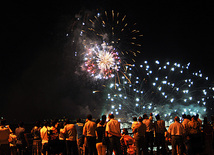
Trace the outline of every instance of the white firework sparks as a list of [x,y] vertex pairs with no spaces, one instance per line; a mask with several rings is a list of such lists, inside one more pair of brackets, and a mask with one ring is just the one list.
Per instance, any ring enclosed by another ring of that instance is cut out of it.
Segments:
[[[97,79],[107,79],[115,77],[115,82],[117,81],[120,83],[119,75],[124,75],[127,79],[128,77],[126,74],[127,70],[126,69],[131,63],[135,62],[135,58],[141,53],[141,47],[143,34],[140,32],[139,27],[136,23],[131,20],[129,21],[128,16],[113,10],[105,11],[98,10],[91,12],[82,12],[78,15],[76,15],[76,20],[73,22],[71,30],[72,32],[72,44],[74,47],[75,57],[80,57],[79,63],[81,67],[82,71],[87,71],[89,74],[92,80]],[[83,59],[84,65],[82,62]]]
[[115,64],[114,53],[110,53],[106,51],[103,51],[103,50],[99,52],[98,55],[97,61],[98,67],[101,71],[102,73],[107,70],[110,70],[112,68],[117,68],[117,66],[115,66]]
[[154,113],[155,115],[159,113],[167,121],[172,122],[174,116],[176,115],[180,116],[185,113],[185,114],[194,115],[198,113],[203,117],[212,110],[211,105],[214,99],[214,88],[210,82],[208,77],[204,76],[200,70],[196,72],[192,72],[189,70],[190,66],[190,63],[183,65],[179,63],[172,63],[170,62],[162,63],[157,60],[156,59],[155,63],[150,63],[146,61],[138,67],[130,66],[127,68],[130,81],[132,82],[130,84],[124,76],[121,77],[121,83],[111,83],[107,88],[106,103],[105,105],[110,105],[110,113],[114,113],[121,119],[131,118],[133,116],[141,116],[145,113]]

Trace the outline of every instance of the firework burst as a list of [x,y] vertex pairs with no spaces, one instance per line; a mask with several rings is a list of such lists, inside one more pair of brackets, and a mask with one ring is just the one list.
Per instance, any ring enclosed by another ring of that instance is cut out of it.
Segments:
[[118,74],[126,75],[126,67],[131,63],[135,62],[135,58],[140,51],[141,47],[142,37],[143,36],[137,28],[137,24],[127,22],[127,16],[113,10],[109,12],[105,11],[98,12],[98,10],[95,12],[86,12],[81,15],[76,16],[77,21],[73,23],[72,30],[74,35],[73,39],[73,43],[78,45],[75,51],[75,56],[79,56],[84,62],[84,67],[90,75],[96,79],[107,79],[111,77],[115,77],[119,80]]
[[[129,62],[131,58],[132,63],[135,62],[135,58],[140,51],[141,47],[142,37],[143,36],[137,28],[136,29],[137,25],[136,23],[129,23],[127,20],[127,16],[123,15],[118,12],[112,10],[109,12],[106,11],[102,12],[97,12],[96,14],[92,15],[88,15],[87,21],[83,22],[85,26],[83,28],[81,32],[87,36],[94,37],[96,41],[105,42],[117,49],[118,52]],[[128,57],[130,58],[125,58]]]
[[114,48],[111,46],[106,45],[106,43],[104,43],[100,45],[102,46],[96,45],[90,45],[90,47],[88,49],[86,46],[86,51],[84,55],[85,65],[86,69],[91,75],[97,79],[97,78],[102,79],[102,78],[107,79],[113,77],[114,77],[114,72],[118,72],[120,67],[120,58]]
[[[194,115],[198,113],[202,116],[206,116],[206,114],[214,100],[214,88],[211,84],[208,77],[204,76],[200,70],[196,72],[192,72],[189,70],[190,66],[190,62],[186,65],[182,65],[179,63],[175,63],[167,62],[161,64],[157,59],[154,63],[150,63],[146,61],[139,66],[128,66],[128,76],[132,83],[128,83],[127,79],[123,76],[121,76],[121,84],[117,83],[112,83],[107,86],[106,94],[106,105],[110,108],[110,112],[116,114],[122,121],[122,118],[130,118],[133,116],[141,116],[145,113],[150,113],[159,114],[165,117],[165,120],[172,122],[175,115],[181,116],[183,113],[187,114]],[[116,85],[116,89],[114,88]]]

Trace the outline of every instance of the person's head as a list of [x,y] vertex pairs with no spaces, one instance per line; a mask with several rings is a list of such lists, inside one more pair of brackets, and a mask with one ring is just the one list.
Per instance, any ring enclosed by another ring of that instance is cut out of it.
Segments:
[[187,119],[191,120],[191,116],[189,115],[187,115]]
[[102,119],[100,123],[102,125],[104,125],[106,122],[106,115],[102,115]]
[[128,130],[125,128],[124,127],[122,133],[126,135],[128,135]]
[[186,114],[183,114],[182,117],[183,119],[187,118]]
[[204,117],[204,124],[208,124],[208,118],[206,117]]
[[137,117],[133,117],[133,121],[137,121]]
[[59,122],[58,128],[61,129],[63,129],[64,128],[63,123],[64,122]]
[[93,115],[89,114],[87,115],[87,119],[91,121],[92,120],[92,116]]
[[113,114],[109,114],[109,119],[114,119],[114,115]]
[[100,123],[100,119],[98,119],[94,122],[97,124]]
[[160,115],[158,114],[154,117],[156,117],[156,120],[160,120]]
[[151,114],[150,112],[150,116],[153,116],[152,112]]
[[102,115],[102,121],[106,121],[106,115]]
[[177,116],[175,116],[174,121],[175,121],[179,122],[180,120],[181,119]]
[[143,120],[144,119],[140,116],[138,119],[139,122],[142,122]]
[[196,119],[200,118],[199,117],[199,114],[196,114]]
[[193,115],[191,119],[193,121],[197,121],[197,116],[195,116]]
[[148,119],[148,118],[147,114],[144,114],[143,117],[143,119]]

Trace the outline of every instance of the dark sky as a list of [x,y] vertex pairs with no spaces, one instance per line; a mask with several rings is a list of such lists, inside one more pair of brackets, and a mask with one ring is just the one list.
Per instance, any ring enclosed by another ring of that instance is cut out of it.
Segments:
[[74,59],[72,55],[72,50],[68,40],[65,36],[68,32],[75,14],[82,10],[93,10],[99,8],[108,10],[113,9],[126,15],[131,19],[135,20],[144,36],[142,42],[142,55],[138,57],[139,61],[147,59],[152,60],[156,59],[177,61],[183,63],[191,62],[191,64],[196,70],[201,69],[208,76],[214,80],[213,63],[213,58],[212,54],[214,50],[214,29],[213,5],[211,1],[189,2],[177,0],[169,1],[164,0],[132,1],[94,1],[79,1],[75,3],[72,1],[63,1],[59,0],[49,2],[29,1],[9,2],[2,5],[6,11],[2,13],[1,24],[1,40],[2,46],[0,59],[0,69],[1,73],[0,80],[0,115],[5,117],[10,121],[35,121],[36,119],[57,118],[65,116],[71,118],[79,116],[84,117],[87,113],[100,114],[100,111],[96,110],[102,108],[100,96],[90,94],[93,87],[82,79],[75,76]]

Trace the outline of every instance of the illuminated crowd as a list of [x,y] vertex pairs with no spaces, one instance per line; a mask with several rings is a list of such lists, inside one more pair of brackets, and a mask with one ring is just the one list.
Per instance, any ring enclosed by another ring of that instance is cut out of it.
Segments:
[[159,114],[154,117],[152,113],[149,116],[145,114],[141,117],[133,117],[133,121],[129,128],[121,128],[121,123],[115,118],[113,114],[105,115],[95,121],[90,113],[85,120],[77,119],[75,123],[71,123],[68,118],[63,121],[53,120],[49,123],[48,121],[43,122],[41,126],[39,121],[36,122],[30,133],[26,131],[24,123],[20,122],[13,132],[8,124],[7,124],[5,119],[1,119],[0,136],[0,155],[5,154],[17,155],[28,154],[50,154],[73,155],[103,155],[107,154],[124,155],[134,154],[138,155],[145,154],[162,154],[160,155],[171,154],[188,155],[201,154],[212,155],[214,152],[213,132],[214,134],[214,116],[211,117],[211,122],[208,122],[208,118],[206,116],[203,120],[199,119],[198,115],[192,116],[183,114],[181,118],[177,116],[174,118],[174,122],[168,127],[165,126],[165,122]]

